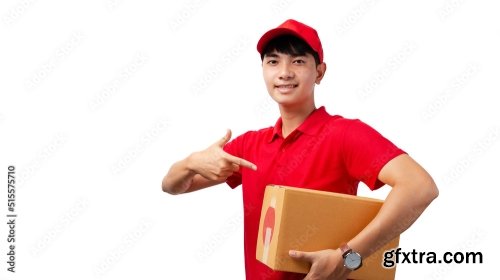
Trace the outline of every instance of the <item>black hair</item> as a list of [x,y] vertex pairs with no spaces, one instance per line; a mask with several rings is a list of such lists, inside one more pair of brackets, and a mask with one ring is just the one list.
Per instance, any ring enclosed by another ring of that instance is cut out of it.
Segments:
[[294,56],[302,56],[308,53],[312,55],[315,59],[316,65],[320,64],[319,56],[317,52],[312,49],[305,41],[295,36],[291,35],[283,35],[272,39],[265,47],[261,55],[261,60],[263,60],[265,55],[277,50],[277,52]]

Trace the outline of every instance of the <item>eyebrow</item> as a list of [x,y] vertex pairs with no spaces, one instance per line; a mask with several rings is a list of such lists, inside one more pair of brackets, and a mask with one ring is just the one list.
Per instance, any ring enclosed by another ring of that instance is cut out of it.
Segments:
[[271,52],[273,53],[268,53],[264,54],[264,58],[269,57],[277,58],[280,56],[275,52]]
[[[264,57],[264,58],[269,57],[274,58],[278,58],[279,56],[277,52],[273,51],[273,52],[265,54]],[[292,57],[293,58],[302,57],[306,57],[306,54],[301,54],[303,55],[297,54],[296,55],[290,54],[282,54],[284,55],[288,55]]]

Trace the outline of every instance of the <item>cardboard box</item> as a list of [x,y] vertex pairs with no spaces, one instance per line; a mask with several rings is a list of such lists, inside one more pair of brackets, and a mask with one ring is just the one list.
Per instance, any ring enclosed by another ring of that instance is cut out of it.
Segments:
[[[308,273],[310,267],[309,263],[294,261],[288,254],[290,249],[305,251],[317,251],[332,248],[338,248],[341,243],[349,241],[355,236],[375,217],[384,201],[375,199],[335,193],[290,187],[270,185],[266,187],[261,215],[257,244],[257,259],[274,270],[304,273]],[[367,258],[363,259],[363,266],[350,274],[349,279],[378,279],[389,280],[395,277],[396,268],[387,269],[382,266],[384,251],[399,247],[399,236]]]

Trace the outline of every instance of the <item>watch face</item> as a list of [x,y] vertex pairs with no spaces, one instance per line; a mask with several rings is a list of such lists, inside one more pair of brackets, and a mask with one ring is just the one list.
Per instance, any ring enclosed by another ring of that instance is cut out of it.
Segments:
[[361,257],[358,253],[352,252],[345,256],[345,258],[344,262],[346,267],[352,270],[358,269],[361,265]]

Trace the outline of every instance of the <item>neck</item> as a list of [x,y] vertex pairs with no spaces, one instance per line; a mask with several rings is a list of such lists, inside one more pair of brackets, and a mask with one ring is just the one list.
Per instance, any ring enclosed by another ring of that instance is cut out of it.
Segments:
[[307,106],[303,106],[296,108],[285,107],[280,105],[280,112],[282,120],[282,133],[284,138],[285,138],[305,121],[305,120],[316,108],[314,103]]

